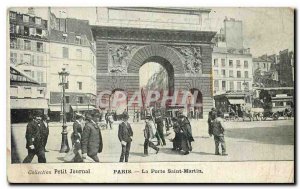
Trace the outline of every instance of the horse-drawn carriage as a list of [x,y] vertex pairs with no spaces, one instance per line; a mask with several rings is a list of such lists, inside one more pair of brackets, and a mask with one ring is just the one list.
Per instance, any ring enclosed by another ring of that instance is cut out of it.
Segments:
[[262,117],[262,120],[266,120],[267,118],[271,118],[274,120],[278,120],[280,116],[286,118],[284,119],[291,118],[293,114],[292,111],[293,98],[292,96],[282,95],[277,95],[276,97],[272,97],[271,100],[271,102],[265,105],[264,110]]

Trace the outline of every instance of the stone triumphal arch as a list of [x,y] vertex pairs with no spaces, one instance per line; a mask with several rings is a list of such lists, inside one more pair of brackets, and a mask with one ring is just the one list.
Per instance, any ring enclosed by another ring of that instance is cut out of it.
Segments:
[[167,70],[169,77],[169,90],[185,90],[190,91],[195,89],[201,92],[203,107],[203,114],[206,115],[213,104],[212,93],[211,57],[212,53],[212,48],[211,41],[216,32],[202,31],[198,31],[158,29],[152,29],[106,26],[93,26],[92,29],[94,37],[96,41],[97,57],[97,87],[98,93],[105,90],[123,89],[129,96],[135,91],[139,90],[139,70],[142,65],[149,62],[155,62],[160,64]]

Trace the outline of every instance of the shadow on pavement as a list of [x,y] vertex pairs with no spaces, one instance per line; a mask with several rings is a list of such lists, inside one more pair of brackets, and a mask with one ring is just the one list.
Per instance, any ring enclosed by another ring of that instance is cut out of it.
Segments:
[[225,132],[225,141],[227,137],[230,138],[244,139],[266,144],[287,145],[294,145],[294,125],[281,125],[283,126],[269,127],[265,127],[245,128],[237,128],[227,129]]

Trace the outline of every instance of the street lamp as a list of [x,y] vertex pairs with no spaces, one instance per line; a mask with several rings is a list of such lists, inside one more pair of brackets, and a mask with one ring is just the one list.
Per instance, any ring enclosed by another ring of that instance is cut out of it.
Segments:
[[65,68],[62,68],[62,71],[58,73],[60,80],[59,86],[60,84],[62,87],[62,111],[61,113],[63,117],[62,133],[62,137],[60,153],[67,153],[70,149],[68,144],[68,140],[67,135],[68,134],[67,129],[66,123],[65,108],[66,104],[65,99],[65,88],[68,81],[69,72],[67,72]]

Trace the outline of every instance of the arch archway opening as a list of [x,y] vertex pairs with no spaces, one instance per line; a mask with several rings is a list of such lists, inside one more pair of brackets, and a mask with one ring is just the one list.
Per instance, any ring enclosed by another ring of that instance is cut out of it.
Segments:
[[[174,92],[174,70],[172,64],[167,60],[161,57],[157,56],[153,56],[145,60],[139,70],[139,77],[140,83],[139,83],[142,95],[142,97],[146,97],[147,91],[157,91],[160,93],[160,97],[162,98],[166,93],[168,96],[172,96]],[[161,99],[160,99],[155,103],[150,104],[150,106],[161,106],[160,101]],[[145,105],[143,101],[143,103],[143,108]]]
[[202,94],[200,90],[195,88],[193,88],[189,90],[190,95],[191,95],[193,100],[189,101],[187,105],[188,116],[193,119],[202,119],[203,117],[203,99]]

